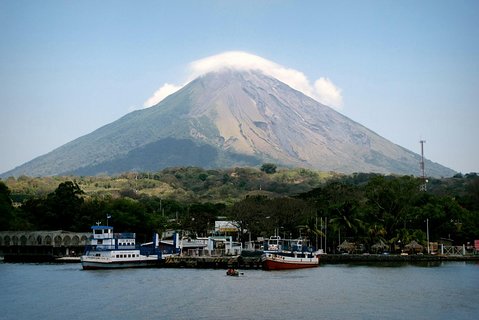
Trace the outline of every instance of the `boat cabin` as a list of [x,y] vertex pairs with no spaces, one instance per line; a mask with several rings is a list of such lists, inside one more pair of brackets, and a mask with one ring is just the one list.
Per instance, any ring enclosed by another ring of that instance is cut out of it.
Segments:
[[264,251],[282,251],[299,252],[297,253],[306,252],[313,252],[312,248],[308,246],[306,241],[302,239],[282,239],[278,236],[273,236],[264,241],[263,248]]
[[135,249],[136,245],[135,241],[136,233],[119,233],[115,234],[113,231],[113,227],[109,226],[104,226],[98,225],[91,227],[92,231],[92,235],[90,241],[90,245],[98,250],[104,250]]

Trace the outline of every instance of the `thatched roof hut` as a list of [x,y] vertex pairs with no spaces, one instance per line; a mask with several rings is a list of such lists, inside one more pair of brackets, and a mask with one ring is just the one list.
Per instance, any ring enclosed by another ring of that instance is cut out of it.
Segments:
[[404,247],[406,251],[418,253],[416,252],[422,252],[424,248],[424,247],[415,241],[414,240],[412,241]]
[[375,251],[376,252],[383,251],[389,248],[389,245],[385,243],[383,243],[385,242],[381,240],[375,244],[371,246],[371,249]]
[[341,251],[345,251],[349,253],[351,253],[355,251],[356,247],[355,243],[349,242],[346,240],[338,246],[338,249]]

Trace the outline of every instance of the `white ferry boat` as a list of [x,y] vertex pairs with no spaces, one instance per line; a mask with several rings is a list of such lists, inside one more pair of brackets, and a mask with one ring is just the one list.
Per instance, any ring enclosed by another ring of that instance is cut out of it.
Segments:
[[81,258],[82,268],[86,270],[93,269],[135,268],[157,266],[163,261],[163,257],[161,253],[155,246],[154,242],[144,246],[137,246],[135,242],[136,237],[135,233],[113,233],[113,227],[97,225],[91,227],[92,231],[92,235],[90,239],[90,245],[86,248],[85,253]]

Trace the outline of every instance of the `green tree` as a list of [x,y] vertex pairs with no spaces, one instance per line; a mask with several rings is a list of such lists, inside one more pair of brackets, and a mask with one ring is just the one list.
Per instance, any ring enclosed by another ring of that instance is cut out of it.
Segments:
[[395,234],[389,241],[393,248],[397,248],[397,250],[403,250],[405,245],[409,244],[413,239],[413,237],[408,229],[405,228],[395,229]]
[[48,195],[45,204],[45,220],[49,227],[53,229],[58,229],[78,231],[73,229],[75,222],[79,216],[83,202],[84,201],[82,196],[84,193],[80,188],[76,182],[70,181],[66,181],[59,184],[57,189]]
[[383,226],[385,229],[387,237],[391,237],[395,236],[396,230],[403,227],[410,220],[414,219],[414,212],[413,207],[415,202],[420,195],[419,186],[421,182],[417,179],[409,176],[397,177],[392,177],[376,176],[369,181],[365,188],[367,202],[366,215],[365,219],[368,221],[374,221]]
[[230,208],[228,216],[231,221],[236,225],[239,230],[240,241],[244,244],[246,240],[246,234],[247,232],[254,236],[259,236],[264,230],[270,229],[271,225],[266,223],[265,220],[269,220],[271,218],[266,216],[267,198],[263,196],[250,196],[236,203]]
[[461,202],[462,205],[469,210],[479,212],[479,176],[475,173],[473,174],[467,174],[467,180],[465,190],[465,195],[462,197]]
[[73,226],[73,230],[80,231],[85,231],[89,230],[92,225],[99,221],[103,221],[108,213],[108,206],[111,201],[110,197],[105,198],[94,197],[90,198],[87,198],[83,203],[79,214],[74,222]]
[[320,248],[318,246],[318,237],[324,237],[325,235],[322,230],[318,227],[317,221],[317,217],[315,217],[309,216],[311,217],[307,218],[306,224],[299,226],[299,227],[301,231],[301,235],[304,235],[310,240],[311,244],[314,244],[316,248]]
[[266,215],[273,218],[270,225],[274,226],[278,233],[284,237],[288,238],[290,236],[294,238],[299,237],[301,232],[304,228],[304,226],[307,222],[308,217],[311,213],[310,209],[303,200],[292,198],[282,197],[280,198],[270,199],[266,208]]
[[448,196],[424,195],[421,202],[421,205],[417,207],[417,224],[415,225],[416,229],[425,230],[426,228],[425,221],[428,220],[429,227],[430,239],[435,240],[442,238],[447,238],[462,243],[473,240],[473,239],[477,234],[469,228],[476,223],[468,218],[471,217],[468,210],[459,205],[455,199]]
[[188,210],[188,213],[184,220],[183,227],[191,231],[194,235],[203,236],[207,236],[209,231],[214,228],[215,220],[224,206],[220,205],[216,205],[211,203],[197,203],[191,205]]
[[0,230],[9,230],[14,218],[14,209],[12,205],[12,202],[10,198],[10,191],[8,187],[0,180]]
[[338,246],[342,240],[348,238],[352,240],[356,240],[361,236],[359,234],[363,227],[363,221],[360,215],[361,210],[360,209],[363,200],[361,191],[358,187],[348,184],[334,182],[326,186],[324,195],[325,197],[326,206],[325,211],[334,232],[338,239]]
[[157,212],[150,212],[145,214],[147,219],[146,224],[147,225],[151,226],[152,230],[157,233],[161,236],[163,232],[167,230],[169,226],[168,219],[163,215]]
[[367,234],[363,239],[364,242],[368,248],[369,249],[374,245],[378,243],[385,243],[387,242],[386,237],[385,239],[387,233],[385,227],[380,224],[376,223],[378,222],[374,222],[366,221],[367,225],[366,230],[367,228]]
[[347,238],[350,240],[356,240],[364,237],[364,223],[362,213],[365,200],[363,192],[360,188],[349,183],[344,183],[340,181],[332,181],[319,188],[314,189],[309,192],[299,196],[308,202],[310,206],[314,208],[320,218],[327,219],[327,226],[328,244],[329,250],[335,250],[342,240]]
[[275,164],[271,163],[264,163],[261,167],[261,169],[260,170],[268,174],[271,174],[276,173],[277,167]]

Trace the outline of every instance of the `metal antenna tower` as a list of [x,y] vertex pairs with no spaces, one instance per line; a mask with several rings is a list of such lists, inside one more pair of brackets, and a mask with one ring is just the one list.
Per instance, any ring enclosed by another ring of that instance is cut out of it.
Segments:
[[423,191],[427,191],[427,181],[425,173],[424,153],[424,144],[426,141],[424,140],[420,140],[421,148],[421,157],[420,166],[422,178],[422,182],[423,182],[420,188],[422,192]]

